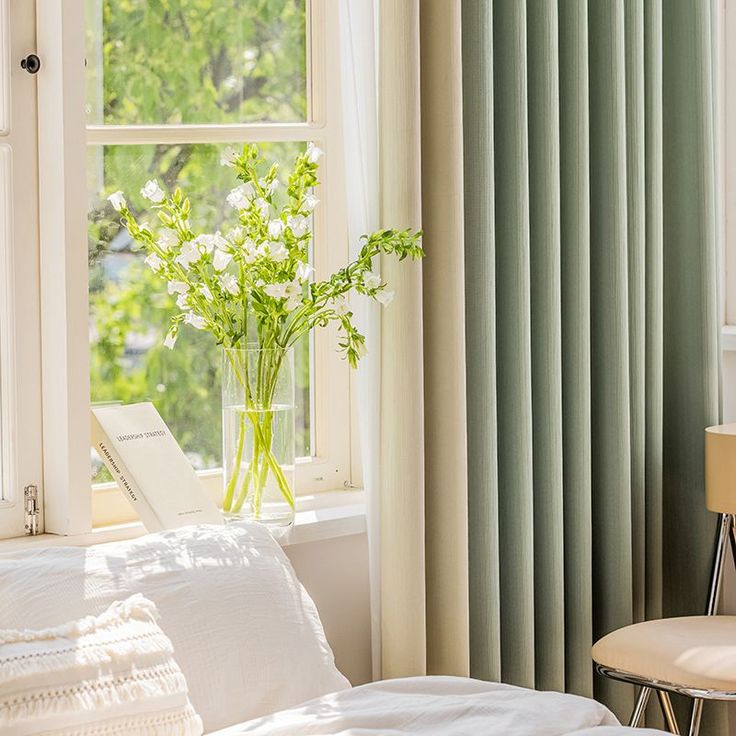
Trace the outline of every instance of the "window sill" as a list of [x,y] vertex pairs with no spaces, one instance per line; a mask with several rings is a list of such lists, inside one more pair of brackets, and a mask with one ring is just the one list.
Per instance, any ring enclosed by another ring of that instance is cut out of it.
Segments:
[[730,351],[732,352],[736,351],[736,325],[723,325],[721,329],[721,347],[722,351]]
[[[282,546],[296,545],[365,533],[367,528],[365,493],[361,490],[327,492],[298,498],[295,523],[278,540]],[[33,546],[85,546],[136,538],[146,533],[140,521],[123,524],[100,527],[87,534],[68,536],[47,534],[0,540],[0,552],[12,551]]]

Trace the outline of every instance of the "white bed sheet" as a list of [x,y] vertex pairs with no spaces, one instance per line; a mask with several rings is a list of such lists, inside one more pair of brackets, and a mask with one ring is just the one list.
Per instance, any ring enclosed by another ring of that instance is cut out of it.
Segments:
[[216,732],[216,736],[393,736],[419,733],[425,736],[623,736],[662,736],[662,731],[622,728],[610,711],[595,701],[581,697],[550,692],[539,692],[511,686],[458,677],[416,677],[377,682],[321,697],[296,707]]

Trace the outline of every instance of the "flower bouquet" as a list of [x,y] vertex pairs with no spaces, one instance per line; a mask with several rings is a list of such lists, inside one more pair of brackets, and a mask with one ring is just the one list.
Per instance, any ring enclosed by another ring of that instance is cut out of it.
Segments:
[[[382,254],[419,259],[424,255],[419,231],[385,229],[366,235],[358,258],[323,280],[317,280],[309,259],[311,214],[319,202],[314,193],[321,150],[311,144],[297,158],[284,183],[275,164],[267,168],[256,145],[246,145],[241,152],[226,148],[220,163],[233,168],[240,182],[227,196],[227,203],[233,211],[232,226],[213,233],[197,233],[191,221],[191,202],[178,187],[170,196],[152,179],[140,191],[157,212],[159,225],[155,230],[138,222],[120,191],[108,198],[135,241],[147,251],[146,264],[166,283],[169,294],[176,295],[176,310],[163,344],[172,349],[184,325],[211,332],[223,349],[223,421],[225,484],[222,508],[226,516],[247,516],[272,524],[290,524],[294,514],[294,419],[291,347],[313,329],[336,322],[339,334],[339,350],[353,368],[366,351],[365,338],[354,325],[348,294],[357,293],[387,305],[394,296],[377,271],[376,257]],[[276,192],[285,184],[285,196]]]

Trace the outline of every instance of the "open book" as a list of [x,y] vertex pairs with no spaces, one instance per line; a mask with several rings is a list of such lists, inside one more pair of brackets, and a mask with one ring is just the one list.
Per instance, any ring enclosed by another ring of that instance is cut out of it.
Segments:
[[223,524],[223,519],[216,505],[201,484],[191,464],[153,404],[148,402],[128,405],[92,406],[92,444],[127,498],[139,515],[143,524],[149,532],[199,523]]

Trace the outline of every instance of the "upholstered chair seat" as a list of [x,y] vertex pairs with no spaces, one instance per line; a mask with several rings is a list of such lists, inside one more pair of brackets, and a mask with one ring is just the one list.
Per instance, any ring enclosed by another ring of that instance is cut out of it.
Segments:
[[653,683],[655,687],[684,693],[694,697],[736,698],[736,616],[694,616],[649,621],[628,626],[609,634],[598,641],[593,648],[592,655],[599,668],[614,677],[632,682]]

